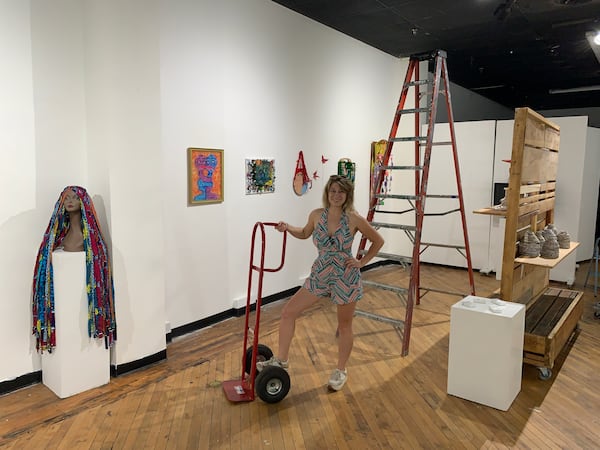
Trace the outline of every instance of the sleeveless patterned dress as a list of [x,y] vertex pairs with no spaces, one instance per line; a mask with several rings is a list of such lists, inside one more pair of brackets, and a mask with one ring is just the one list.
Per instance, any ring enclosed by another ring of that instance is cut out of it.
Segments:
[[324,209],[319,221],[312,234],[313,241],[318,250],[318,256],[312,266],[310,275],[302,286],[318,297],[330,297],[332,302],[339,305],[346,304],[360,300],[363,294],[360,269],[355,267],[346,267],[346,259],[353,256],[351,252],[354,237],[350,230],[346,213],[342,213],[339,226],[330,237],[327,223],[328,209]]

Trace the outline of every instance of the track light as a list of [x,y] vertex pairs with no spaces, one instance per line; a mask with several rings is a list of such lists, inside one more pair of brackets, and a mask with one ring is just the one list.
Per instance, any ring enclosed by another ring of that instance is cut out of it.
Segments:
[[572,88],[560,89],[550,89],[548,94],[576,93],[579,92],[583,92],[600,90],[600,85],[593,85],[589,86],[585,86]]

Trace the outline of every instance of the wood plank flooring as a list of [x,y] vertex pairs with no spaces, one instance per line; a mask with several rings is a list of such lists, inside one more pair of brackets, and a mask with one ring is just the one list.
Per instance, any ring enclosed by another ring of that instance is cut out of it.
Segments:
[[[450,308],[459,298],[432,292],[414,310],[410,354],[403,358],[397,332],[391,325],[356,316],[354,324],[355,344],[348,368],[349,380],[341,392],[329,393],[325,384],[337,358],[335,308],[325,301],[312,308],[298,321],[290,358],[291,391],[281,403],[269,405],[258,399],[249,403],[230,404],[222,392],[221,381],[239,378],[241,371],[243,318],[231,319],[179,338],[167,346],[168,360],[112,379],[108,385],[61,400],[41,383],[0,397],[0,447],[8,449],[378,449],[504,449],[598,448],[600,444],[600,321],[592,316],[593,293],[590,287],[584,293],[585,308],[579,331],[558,358],[550,381],[540,381],[535,367],[524,365],[521,391],[507,413],[446,394]],[[400,318],[404,312],[395,293],[368,288],[359,308],[367,311]],[[423,285],[461,291],[467,275],[463,270],[423,265]],[[284,300],[263,307],[261,326],[261,342],[276,349],[278,317]],[[407,276],[396,266],[386,266],[365,272],[364,278],[388,283]],[[500,285],[494,278],[475,273],[477,295],[488,296]],[[581,265],[574,288],[581,291],[588,265]]]

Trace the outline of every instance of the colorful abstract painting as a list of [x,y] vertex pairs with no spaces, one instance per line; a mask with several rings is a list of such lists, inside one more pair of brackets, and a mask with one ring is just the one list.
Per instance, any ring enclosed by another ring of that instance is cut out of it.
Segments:
[[274,159],[246,159],[246,195],[272,193],[275,191],[275,164]]
[[223,202],[224,198],[223,173],[224,169],[223,150],[216,149],[188,148],[188,205],[196,205]]

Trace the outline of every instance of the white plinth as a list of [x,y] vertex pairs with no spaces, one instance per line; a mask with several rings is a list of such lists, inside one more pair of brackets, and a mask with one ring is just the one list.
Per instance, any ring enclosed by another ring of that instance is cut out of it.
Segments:
[[42,358],[42,382],[62,399],[108,383],[110,379],[110,352],[104,346],[104,340],[89,338],[87,330],[88,318],[88,303],[86,291],[85,252],[71,252],[55,251],[52,256],[53,260],[55,307],[56,347],[51,354],[44,351]]
[[[491,299],[472,296],[468,296],[451,307],[451,323],[448,368],[448,394],[453,395],[504,411],[508,410],[521,388],[525,310],[525,306],[517,303],[499,301],[500,307]],[[497,312],[491,311],[496,306]]]

